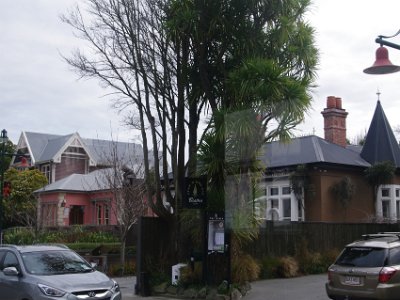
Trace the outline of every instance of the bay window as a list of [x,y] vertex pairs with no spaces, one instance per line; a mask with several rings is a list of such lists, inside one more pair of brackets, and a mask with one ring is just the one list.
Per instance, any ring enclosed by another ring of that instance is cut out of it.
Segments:
[[393,222],[400,220],[400,185],[381,185],[378,190],[377,196],[376,217],[384,220]]
[[259,217],[264,218],[268,220],[279,221],[304,221],[304,209],[302,203],[296,197],[292,191],[290,187],[290,180],[275,180],[273,181],[267,181],[264,186],[265,190],[265,195],[256,199],[256,201],[259,205],[259,206],[264,208],[264,213],[260,212]]

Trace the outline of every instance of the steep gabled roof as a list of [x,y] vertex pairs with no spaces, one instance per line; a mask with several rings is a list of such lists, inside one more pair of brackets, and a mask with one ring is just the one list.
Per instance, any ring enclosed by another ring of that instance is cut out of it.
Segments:
[[143,157],[141,145],[137,144],[93,139],[83,139],[76,133],[65,135],[55,135],[42,133],[28,132],[23,132],[17,147],[27,147],[33,163],[37,163],[51,161],[59,161],[62,153],[66,148],[74,143],[77,143],[84,148],[90,159],[90,165],[110,165],[112,157],[115,154],[118,159],[124,161],[128,166],[133,167],[143,164]]
[[397,142],[393,132],[384,112],[382,107],[380,101],[378,100],[377,104],[372,121],[369,128],[363,148],[361,152],[361,157],[367,161],[372,165],[379,162],[388,161],[392,161],[396,167],[400,167],[400,148]]
[[60,150],[69,140],[73,134],[65,135],[57,135],[41,133],[31,132],[23,132],[19,141],[18,148],[22,145],[26,145],[30,153],[32,161],[35,163],[40,162],[44,162],[52,160],[56,157],[55,156]]
[[55,160],[55,158],[61,149],[63,148],[73,135],[74,134],[70,134],[70,135],[56,137],[56,138],[49,139],[46,146],[38,159],[38,161],[46,161]]
[[286,143],[277,141],[269,143],[264,146],[263,156],[262,158],[267,168],[277,168],[302,164],[319,163],[326,163],[359,167],[370,167],[369,163],[360,157],[359,148],[355,147],[349,147],[345,148],[341,146],[331,143],[319,137],[313,135],[303,137],[295,138]]
[[23,132],[20,139],[19,144],[21,144],[26,145],[31,155],[32,162],[35,163],[42,160],[41,159],[42,155],[46,148],[49,140],[56,139],[60,137],[61,136],[55,135],[46,134],[31,132]]

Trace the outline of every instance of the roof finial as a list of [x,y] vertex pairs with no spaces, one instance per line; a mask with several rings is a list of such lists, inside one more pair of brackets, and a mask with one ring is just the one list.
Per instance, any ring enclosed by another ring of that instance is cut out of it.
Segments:
[[378,97],[378,101],[380,101],[380,95],[381,93],[378,87],[377,89],[377,93],[376,93]]

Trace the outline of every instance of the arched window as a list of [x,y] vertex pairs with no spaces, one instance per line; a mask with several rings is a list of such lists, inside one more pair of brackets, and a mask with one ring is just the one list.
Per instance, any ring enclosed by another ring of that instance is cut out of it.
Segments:
[[268,219],[274,221],[278,221],[280,220],[279,215],[279,211],[276,209],[270,209],[268,213]]

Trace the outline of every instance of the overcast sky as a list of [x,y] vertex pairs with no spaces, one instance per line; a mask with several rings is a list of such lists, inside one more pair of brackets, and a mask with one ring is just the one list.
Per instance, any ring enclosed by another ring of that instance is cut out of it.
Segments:
[[[371,66],[375,60],[375,52],[379,45],[375,43],[375,38],[379,35],[392,35],[400,29],[398,14],[400,7],[400,0],[315,0],[313,7],[309,15],[309,20],[315,29],[317,45],[320,51],[320,64],[318,74],[317,88],[314,93],[313,110],[309,112],[304,128],[306,133],[315,130],[316,134],[323,137],[323,119],[320,113],[326,105],[326,96],[342,97],[343,107],[349,113],[347,117],[347,136],[351,141],[356,136],[364,133],[368,130],[378,98],[377,92],[379,88],[381,104],[393,129],[400,125],[400,72],[386,75],[368,75],[361,71],[366,68]],[[400,50],[389,49],[389,57],[394,64],[400,64]],[[400,45],[400,35],[389,40]]]
[[[0,0],[0,129],[6,128],[13,143],[17,143],[21,131],[31,131],[56,134],[66,134],[77,132],[84,138],[93,138],[110,139],[111,135],[121,141],[130,141],[135,138],[122,124],[122,118],[111,109],[109,100],[103,96],[105,92],[96,81],[80,80],[62,59],[61,54],[68,55],[79,42],[73,35],[70,27],[60,21],[60,14],[64,13],[76,0]],[[314,133],[323,137],[323,121],[321,113],[326,104],[327,96],[342,97],[343,107],[349,114],[347,118],[347,136],[351,140],[368,129],[377,101],[377,89],[381,92],[380,99],[384,110],[392,127],[400,126],[400,72],[389,75],[367,75],[361,71],[372,64],[375,58],[375,51],[378,46],[374,41],[378,35],[392,35],[400,29],[400,25],[397,21],[400,8],[400,0],[314,0],[307,18],[316,31],[316,40],[320,55],[317,85],[313,93],[313,103],[304,123],[295,134],[299,135]],[[395,64],[400,64],[400,50],[389,49],[390,60]],[[390,40],[400,44],[400,35]]]

